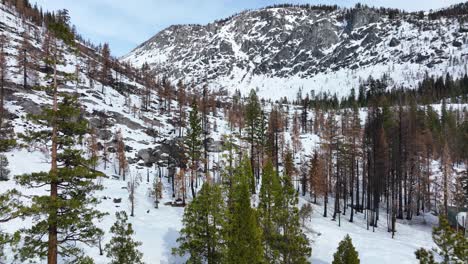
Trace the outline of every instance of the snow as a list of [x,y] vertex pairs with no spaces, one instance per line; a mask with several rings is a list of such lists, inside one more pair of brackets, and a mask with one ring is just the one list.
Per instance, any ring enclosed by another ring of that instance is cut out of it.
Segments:
[[[360,259],[362,264],[387,263],[401,263],[403,264],[418,263],[415,257],[414,252],[421,247],[430,249],[436,245],[432,242],[431,231],[432,225],[434,222],[434,216],[426,215],[426,224],[421,217],[416,219],[411,223],[405,223],[397,222],[395,238],[391,239],[391,233],[387,232],[386,219],[386,214],[382,213],[378,228],[373,232],[371,226],[369,231],[366,228],[366,221],[363,214],[359,213],[354,215],[354,223],[349,223],[349,209],[346,216],[341,216],[341,227],[338,227],[338,221],[332,221],[331,217],[323,218],[323,207],[319,205],[313,205],[313,213],[312,220],[306,224],[307,236],[312,240],[312,263],[331,263],[339,243],[347,234],[352,238],[352,242],[359,254]],[[328,212],[329,217],[333,213],[332,207]],[[301,199],[301,204],[307,202],[306,199]]]
[[[434,246],[431,237],[431,229],[434,222],[434,216],[426,215],[426,224],[421,217],[411,222],[397,222],[397,230],[395,238],[391,239],[391,233],[387,232],[385,220],[386,214],[382,212],[380,225],[375,232],[366,229],[366,222],[363,214],[355,214],[354,223],[348,222],[349,212],[341,218],[341,227],[338,227],[338,223],[322,216],[323,207],[319,205],[313,205],[314,210],[312,220],[306,224],[306,233],[312,241],[311,245],[313,250],[311,261],[315,263],[330,263],[338,245],[346,234],[350,235],[359,254],[362,264],[385,263],[417,263],[413,252],[421,247],[430,248]],[[134,239],[143,243],[140,249],[144,254],[144,261],[149,264],[154,263],[184,263],[184,258],[176,257],[171,254],[171,248],[178,246],[176,240],[182,227],[181,221],[184,208],[167,206],[163,204],[172,200],[170,188],[166,178],[161,178],[165,184],[163,196],[158,209],[154,209],[154,199],[148,194],[156,174],[154,169],[150,169],[150,181],[146,183],[146,170],[138,170],[133,167],[131,173],[142,176],[141,185],[137,188],[136,197],[135,217],[128,217],[135,231]],[[97,225],[107,232],[115,221],[114,213],[122,210],[129,211],[128,191],[121,187],[126,187],[126,181],[103,178],[102,183],[105,189],[96,194],[102,200],[96,209],[109,214]],[[48,170],[48,164],[44,162],[45,158],[41,153],[16,150],[7,155],[12,165],[11,169],[14,174],[19,174],[42,170]],[[104,264],[109,262],[105,256],[99,256],[98,248],[86,248],[86,254],[91,255],[97,264]],[[25,221],[15,220],[4,225],[7,231],[11,232],[25,226]],[[103,244],[107,243],[111,238],[108,232],[104,237]],[[113,203],[113,198],[122,198],[122,204]],[[300,205],[308,202],[308,198],[300,198]],[[107,175],[114,174],[111,167],[107,169]],[[5,184],[0,182],[0,190],[5,190]],[[6,185],[11,187],[15,185],[10,181]],[[332,215],[331,207],[328,214]]]
[[[414,17],[403,19],[397,23],[382,16],[379,21],[359,28],[349,34],[367,30],[373,27],[379,28],[378,36],[383,40],[371,46],[360,46],[365,38],[342,40],[327,47],[321,47],[324,56],[308,60],[308,67],[296,73],[291,73],[299,64],[292,65],[294,57],[289,58],[285,66],[278,70],[270,69],[269,73],[261,74],[254,72],[261,64],[268,67],[282,50],[272,44],[285,41],[279,39],[280,33],[289,37],[303,26],[316,25],[320,23],[329,23],[335,27],[335,35],[345,37],[346,22],[339,19],[341,10],[329,13],[307,12],[299,8],[272,8],[266,10],[252,11],[236,16],[220,26],[214,33],[207,29],[206,34],[196,35],[188,34],[187,39],[167,39],[165,35],[169,30],[164,30],[149,41],[121,59],[140,67],[144,61],[148,62],[156,69],[170,72],[173,67],[176,75],[183,72],[183,76],[173,76],[174,81],[181,79],[187,82],[201,80],[201,76],[208,77],[211,89],[225,88],[232,92],[239,88],[244,95],[251,89],[258,88],[260,97],[276,100],[285,97],[293,99],[300,88],[304,91],[327,92],[341,97],[349,95],[351,88],[357,89],[360,82],[371,76],[375,79],[380,78],[385,74],[391,78],[390,89],[402,87],[415,88],[426,75],[443,76],[449,73],[455,78],[464,75],[467,71],[467,53],[468,45],[459,31],[460,21],[446,18],[434,21],[418,20]],[[356,45],[360,45],[353,55],[352,62],[342,67],[333,63],[325,68],[320,68],[320,62],[334,56],[338,47],[342,46],[349,48]],[[219,49],[219,43],[229,43],[233,52],[220,56],[206,56]],[[265,19],[259,19],[259,12],[269,12],[274,21],[281,24],[275,28],[266,23]],[[240,50],[246,41],[263,43],[259,49]],[[389,46],[391,38],[397,38],[401,43],[393,48]],[[418,55],[431,57],[421,62],[415,62]],[[455,39],[462,42],[462,47],[456,47],[451,44]],[[187,24],[183,32],[190,32],[191,28]],[[301,43],[284,43],[294,47]],[[157,61],[160,56],[170,59]],[[269,27],[267,33],[262,32],[265,27]],[[430,60],[435,64],[429,65]]]
[[462,227],[467,227],[468,215],[468,213],[466,212],[461,212],[459,213],[458,213],[456,217],[458,224]]

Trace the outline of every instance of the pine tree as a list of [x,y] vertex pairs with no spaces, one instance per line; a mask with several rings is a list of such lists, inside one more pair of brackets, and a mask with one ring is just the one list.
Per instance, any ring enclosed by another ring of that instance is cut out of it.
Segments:
[[111,264],[143,264],[142,258],[143,254],[137,249],[141,244],[141,242],[134,241],[132,237],[135,233],[132,227],[132,223],[128,223],[128,218],[127,214],[123,211],[116,213],[117,221],[113,225],[110,230],[113,235],[110,241],[105,247],[106,256],[111,259]]
[[110,84],[111,73],[110,72],[111,63],[110,58],[110,49],[108,43],[104,43],[101,53],[101,64],[100,79],[102,86],[102,91],[100,92],[104,93],[104,88],[105,86]]
[[[11,190],[4,193],[0,194],[0,223],[5,223],[13,219],[17,218],[21,216],[21,211],[22,203],[20,199],[21,195],[17,190]],[[19,230],[12,235],[11,234],[3,233],[0,226],[0,261],[4,257],[3,253],[3,249],[5,245],[13,245],[19,242],[20,236]]]
[[192,197],[196,197],[196,193],[194,187],[194,182],[196,175],[198,167],[198,162],[200,158],[201,149],[202,145],[201,136],[202,130],[200,117],[198,111],[198,106],[195,99],[192,104],[192,108],[189,115],[189,128],[185,139],[185,143],[187,150],[187,154],[190,161],[191,174],[190,185],[192,193]]
[[258,223],[257,216],[257,211],[251,207],[249,175],[252,175],[249,159],[244,157],[234,176],[232,188],[229,190],[232,192],[229,196],[231,200],[229,211],[227,229],[227,263],[246,264],[255,264],[264,262],[261,237],[262,237],[261,230]]
[[449,193],[450,185],[451,181],[452,183],[451,173],[452,169],[451,164],[451,159],[449,150],[448,145],[449,144],[445,143],[442,150],[441,157],[441,169],[443,177],[442,181],[443,189],[443,211],[446,216],[448,215],[448,208],[450,192]]
[[294,163],[294,159],[293,154],[288,146],[286,149],[284,156],[283,166],[284,168],[284,175],[292,182],[294,181],[295,183],[295,179],[294,177],[296,174],[296,169]]
[[[329,111],[327,119],[324,129],[322,147],[324,150],[326,174],[324,202],[324,211],[323,216],[327,218],[328,204],[328,194],[331,188],[331,180],[333,176],[334,159],[335,153],[337,149],[338,145],[338,137],[339,137],[338,133],[339,129],[338,128],[338,124],[333,111]],[[336,207],[335,212],[336,214]]]
[[258,208],[260,225],[262,229],[265,260],[269,263],[275,263],[275,260],[279,262],[279,252],[276,246],[276,242],[281,236],[276,219],[280,210],[282,205],[281,202],[282,189],[280,180],[278,174],[274,171],[272,162],[268,160],[263,170],[262,183],[259,195],[259,203]]
[[332,264],[359,264],[360,262],[359,256],[352,243],[352,241],[349,235],[346,235],[346,236],[339,244],[337,251],[334,255],[334,258]]
[[[250,145],[250,159],[252,170],[252,193],[255,193],[256,186],[255,182],[255,178],[259,179],[259,173],[260,169],[258,168],[259,164],[255,163],[258,149],[258,130],[261,126],[262,113],[260,103],[255,91],[252,89],[247,100],[245,111],[246,130],[248,134],[247,141]],[[254,176],[257,175],[257,177]]]
[[[93,192],[102,188],[94,183],[95,179],[102,174],[91,169],[92,165],[90,160],[85,157],[83,152],[75,147],[88,131],[87,122],[81,115],[79,105],[76,98],[65,96],[51,109],[46,107],[41,115],[30,117],[36,122],[49,127],[41,131],[29,131],[25,138],[33,141],[50,139],[50,133],[52,133],[52,158],[50,171],[18,176],[16,178],[18,184],[26,188],[41,188],[47,185],[50,190],[50,195],[39,195],[34,197],[30,206],[22,208],[22,213],[36,217],[32,227],[24,230],[24,244],[20,251],[21,260],[48,257],[48,263],[57,264],[57,254],[72,261],[82,258],[82,251],[77,242],[92,246],[97,242],[97,238],[103,232],[93,224],[104,215],[93,208],[98,202],[97,198],[93,197]],[[48,241],[44,241],[44,237],[48,237]]]
[[468,238],[464,237],[463,233],[453,230],[444,215],[440,215],[439,220],[439,226],[434,228],[432,233],[432,237],[437,247],[430,251],[422,248],[415,252],[416,256],[420,261],[421,264],[430,264],[435,263],[434,258],[434,253],[438,254],[443,260],[442,263],[449,263],[460,264],[468,262]]
[[16,57],[18,69],[18,74],[21,74],[23,78],[23,87],[25,90],[28,86],[28,80],[32,79],[33,70],[36,65],[36,57],[34,53],[34,46],[31,44],[30,37],[27,31],[25,31],[21,34],[21,38],[18,48],[17,46],[18,51]]
[[280,204],[282,209],[278,216],[277,222],[279,227],[282,231],[282,235],[278,241],[278,247],[280,254],[280,259],[282,259],[282,263],[291,264],[309,263],[308,259],[311,254],[311,249],[309,246],[309,241],[301,229],[299,214],[299,210],[297,206],[298,202],[298,194],[295,190],[290,178],[285,175],[282,180],[283,184],[281,195],[282,200]]
[[217,263],[221,263],[226,250],[224,235],[225,217],[225,206],[220,187],[209,183],[204,183],[196,198],[186,207],[182,221],[184,226],[180,232],[181,236],[176,240],[179,244],[179,248],[173,249],[173,254],[183,255],[187,254],[190,256],[187,263],[207,263],[212,264]]

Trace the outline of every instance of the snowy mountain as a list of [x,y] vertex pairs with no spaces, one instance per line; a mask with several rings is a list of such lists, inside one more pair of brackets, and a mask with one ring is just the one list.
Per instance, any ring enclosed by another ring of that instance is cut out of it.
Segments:
[[263,97],[277,99],[284,96],[292,98],[301,86],[305,92],[328,92],[340,95],[348,94],[351,88],[357,88],[360,81],[369,77],[380,78],[385,75],[391,80],[390,87],[400,86],[414,87],[428,71],[430,75],[441,75],[448,72],[458,77],[466,72],[468,48],[468,23],[463,19],[467,13],[450,16],[443,14],[436,16],[432,13],[406,13],[395,10],[377,9],[360,6],[350,9],[333,7],[289,6],[281,6],[243,12],[228,18],[205,25],[175,25],[163,30],[121,59],[140,67],[147,62],[156,72],[164,74],[174,79],[181,79],[199,84],[207,82],[211,87],[231,89],[240,89],[243,94],[255,87]]

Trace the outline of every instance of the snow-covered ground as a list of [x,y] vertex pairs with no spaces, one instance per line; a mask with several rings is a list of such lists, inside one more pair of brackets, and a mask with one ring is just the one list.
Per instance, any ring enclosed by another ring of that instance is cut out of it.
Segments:
[[[307,221],[305,231],[312,242],[312,263],[331,263],[335,251],[339,243],[346,234],[350,235],[359,254],[362,264],[389,263],[417,263],[414,253],[420,247],[430,248],[434,246],[431,236],[431,227],[435,220],[433,216],[426,215],[427,224],[423,224],[422,217],[410,222],[398,222],[396,235],[393,240],[387,230],[385,214],[381,214],[380,226],[374,231],[366,229],[366,222],[362,213],[355,214],[354,223],[349,222],[349,211],[341,219],[341,227],[337,227],[339,222],[331,220],[332,208],[330,208],[328,219],[323,217],[323,206],[313,205],[314,212],[311,221]],[[149,192],[156,174],[154,170],[150,170],[150,180],[146,183],[146,169],[138,171],[134,166],[131,173],[141,175],[142,179],[141,185],[137,188],[135,216],[129,218],[136,232],[135,239],[143,243],[140,249],[144,254],[144,260],[146,264],[169,263],[184,263],[184,259],[171,254],[171,249],[177,245],[176,241],[182,226],[181,221],[183,213],[183,208],[164,205],[165,202],[172,201],[170,186],[164,176],[166,172],[163,169],[164,194],[157,210],[154,205],[154,198],[149,196]],[[96,194],[101,200],[98,209],[109,214],[97,225],[107,232],[115,220],[115,212],[123,210],[129,214],[130,206],[125,182],[121,180],[107,179],[102,179],[102,183],[105,189]],[[49,169],[49,165],[45,163],[46,157],[40,153],[23,150],[15,150],[7,155],[10,161],[12,174],[20,174]],[[18,219],[1,226],[5,231],[12,232],[31,223]],[[92,256],[97,264],[104,264],[109,262],[105,256],[99,256],[99,249],[95,248],[85,248],[86,254]],[[14,187],[13,180],[5,183],[0,183],[0,191]],[[113,202],[113,198],[121,198],[123,202],[118,204]],[[110,234],[106,234],[102,244],[108,243]],[[308,202],[307,196],[300,199],[300,204]],[[112,166],[107,171],[108,176],[113,174]],[[21,190],[28,191],[29,195],[35,194],[30,190]]]
[[[333,214],[332,207],[329,210],[327,219],[323,217],[323,207],[319,205],[313,205],[313,215],[311,221],[307,222],[306,234],[312,241],[312,263],[316,263],[320,264],[331,263],[339,243],[347,234],[349,234],[363,264],[388,263],[399,263],[403,264],[410,263],[418,263],[415,256],[414,252],[421,247],[427,248],[431,248],[435,246],[432,240],[431,233],[432,227],[436,222],[436,218],[431,215],[420,216],[411,221],[398,221],[396,228],[397,232],[392,240],[391,233],[387,232],[386,212],[381,212],[381,219],[379,222],[379,227],[373,231],[371,226],[368,231],[364,214],[359,213],[354,215],[354,219],[353,223],[349,223],[349,209],[345,216],[341,215],[341,227],[338,226],[338,220],[332,221],[330,216]],[[306,202],[303,198],[300,203]]]

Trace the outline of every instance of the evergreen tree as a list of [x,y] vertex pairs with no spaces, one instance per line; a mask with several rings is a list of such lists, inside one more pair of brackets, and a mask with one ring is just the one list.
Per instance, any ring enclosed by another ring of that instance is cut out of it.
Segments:
[[339,244],[337,251],[334,255],[334,258],[332,264],[359,264],[360,262],[359,256],[352,243],[352,241],[349,235],[346,235],[346,236]]
[[184,212],[183,221],[184,228],[180,231],[181,236],[176,240],[180,244],[179,248],[173,249],[173,254],[178,254],[182,256],[188,253],[190,257],[187,263],[207,263],[212,264],[217,263],[221,263],[225,252],[225,245],[223,229],[225,225],[225,206],[222,195],[221,189],[219,186],[208,183],[204,183],[196,198],[187,206]]
[[112,77],[110,71],[111,64],[110,57],[110,49],[108,43],[104,43],[103,47],[101,51],[101,64],[100,79],[102,86],[102,91],[100,92],[104,93],[104,88],[105,86],[110,84],[111,80],[110,80]]
[[255,264],[264,262],[261,237],[262,237],[261,230],[258,223],[257,216],[257,211],[251,207],[249,176],[253,174],[248,157],[244,157],[234,176],[233,183],[230,196],[231,200],[228,217],[227,230],[227,263],[246,264]]
[[435,263],[434,258],[434,253],[438,254],[443,260],[442,263],[449,263],[460,264],[468,262],[468,238],[464,237],[462,233],[452,229],[447,219],[442,215],[439,218],[439,226],[434,228],[432,233],[432,237],[437,247],[430,251],[422,248],[415,252],[417,259],[419,259],[421,264]]
[[[21,211],[22,203],[20,200],[20,193],[16,190],[11,190],[4,193],[0,194],[0,224],[5,223],[11,220],[21,216]],[[9,244],[11,245],[15,244],[19,241],[20,235],[19,231],[12,235],[11,234],[3,233],[0,226],[0,261],[4,257],[3,250],[4,246]]]
[[198,106],[195,99],[192,104],[192,108],[189,115],[189,128],[186,136],[185,143],[187,150],[188,157],[190,160],[191,166],[191,174],[190,185],[192,193],[192,197],[196,197],[196,193],[194,187],[194,182],[196,175],[198,167],[198,162],[200,158],[201,149],[202,145],[201,136],[202,131],[201,122],[198,110]]
[[[104,215],[95,209],[98,199],[92,196],[93,192],[102,188],[93,181],[102,174],[90,169],[92,165],[90,159],[85,158],[82,150],[76,149],[75,144],[79,144],[84,136],[88,132],[87,121],[82,117],[77,99],[73,97],[65,96],[57,103],[56,107],[43,109],[43,113],[39,115],[30,117],[36,122],[45,126],[44,130],[28,132],[24,139],[35,141],[40,140],[44,141],[49,140],[52,132],[52,164],[50,172],[41,172],[18,176],[16,178],[18,184],[26,188],[42,188],[46,186],[51,190],[49,195],[44,194],[33,197],[30,206],[22,208],[22,214],[33,216],[35,220],[31,228],[23,230],[24,236],[24,244],[20,251],[20,258],[24,260],[38,257],[43,258],[48,256],[48,263],[56,264],[58,255],[73,261],[81,258],[82,252],[78,242],[91,246],[95,245],[99,236],[103,232],[93,224]],[[48,241],[43,239],[48,236]]]
[[105,245],[106,256],[111,259],[111,264],[143,264],[142,259],[143,255],[138,249],[142,242],[133,241],[132,235],[134,235],[134,231],[132,227],[132,224],[127,222],[128,218],[127,214],[123,211],[116,213],[117,221],[113,225],[110,230],[113,236],[109,243]]
[[259,170],[258,165],[255,161],[258,154],[258,142],[259,140],[258,135],[258,131],[261,127],[262,118],[262,113],[259,100],[256,94],[255,90],[252,89],[247,100],[245,111],[245,117],[247,127],[246,128],[248,135],[247,140],[250,145],[250,159],[252,170],[252,182],[255,184],[252,184],[252,193],[255,193],[255,186],[256,188],[255,179],[255,173],[257,176],[257,181],[259,178]]
[[17,47],[18,51],[16,57],[17,62],[18,70],[17,74],[21,74],[23,79],[23,88],[25,89],[29,86],[28,82],[33,76],[33,70],[37,64],[36,64],[35,48],[31,42],[29,33],[26,31],[22,32],[20,41]]
[[259,203],[258,208],[260,225],[262,229],[265,260],[269,263],[279,262],[279,251],[276,245],[281,236],[276,219],[280,210],[282,205],[281,202],[282,189],[280,180],[277,173],[274,170],[272,162],[268,160],[263,170],[262,183],[259,195]]
[[289,177],[285,176],[283,179],[283,186],[280,198],[281,200],[281,211],[277,216],[277,223],[282,234],[278,241],[278,247],[282,263],[290,264],[309,263],[308,259],[311,254],[311,249],[309,246],[309,241],[301,229],[299,214],[299,210],[297,206],[298,202],[298,194],[295,190]]

